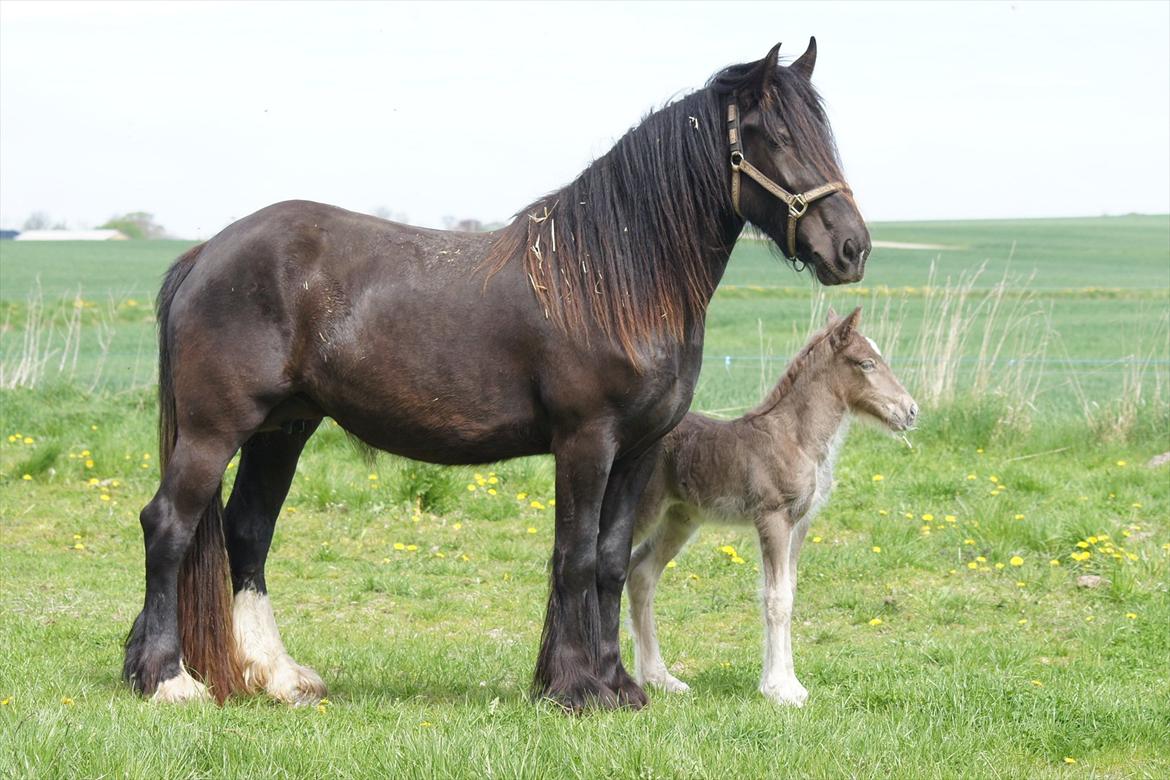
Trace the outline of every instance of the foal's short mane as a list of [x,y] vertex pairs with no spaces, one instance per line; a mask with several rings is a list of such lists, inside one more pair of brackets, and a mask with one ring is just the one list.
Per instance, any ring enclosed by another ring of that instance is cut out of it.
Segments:
[[765,416],[771,412],[778,404],[792,392],[798,379],[809,371],[813,365],[823,358],[823,349],[819,355],[817,350],[827,339],[837,323],[832,322],[813,335],[804,346],[790,361],[783,375],[765,399],[753,409],[744,415],[744,419]]
[[701,326],[718,278],[710,260],[712,252],[731,250],[724,237],[732,220],[725,109],[731,95],[738,95],[741,106],[758,101],[765,110],[765,130],[779,141],[784,127],[800,155],[828,181],[840,178],[835,146],[817,93],[802,75],[781,67],[764,80],[760,62],[729,67],[714,76],[705,88],[689,94],[648,115],[568,185],[526,206],[499,234],[482,266],[489,277],[519,257],[544,315],[566,332],[587,336],[589,321],[618,344],[636,365],[646,344],[663,335],[680,342],[691,327]]

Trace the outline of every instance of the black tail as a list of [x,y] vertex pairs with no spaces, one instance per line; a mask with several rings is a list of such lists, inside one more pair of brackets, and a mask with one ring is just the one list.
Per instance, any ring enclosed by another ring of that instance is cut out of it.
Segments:
[[[222,491],[218,491],[202,514],[193,540],[180,569],[178,585],[178,611],[183,661],[189,670],[202,679],[219,702],[245,687],[233,635],[230,575],[222,524],[223,510]],[[178,289],[191,271],[204,244],[192,248],[178,258],[166,274],[156,303],[159,332],[159,441],[160,467],[164,475],[177,441],[177,413],[171,364],[172,350],[170,327],[170,309]]]

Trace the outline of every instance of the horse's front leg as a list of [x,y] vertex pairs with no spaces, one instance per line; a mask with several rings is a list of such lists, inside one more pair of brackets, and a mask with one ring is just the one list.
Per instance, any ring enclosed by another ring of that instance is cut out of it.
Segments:
[[618,703],[614,690],[599,677],[601,624],[598,608],[597,574],[599,519],[616,447],[610,428],[598,425],[585,427],[554,441],[553,452],[556,462],[556,504],[555,537],[549,599],[533,685],[534,695],[551,699],[572,712],[589,706],[615,707]]
[[643,690],[625,670],[621,660],[619,632],[621,595],[626,580],[631,552],[633,528],[638,502],[656,466],[661,445],[657,443],[637,457],[615,463],[608,482],[600,521],[598,545],[598,575],[597,586],[601,627],[600,657],[599,672],[603,681],[617,693],[620,705],[641,708],[649,702]]
[[786,511],[767,513],[757,524],[760,539],[764,577],[763,603],[765,623],[765,655],[759,691],[765,696],[779,703],[800,707],[805,703],[808,693],[795,676],[791,643],[791,621],[795,591],[795,556],[793,552],[796,533]]

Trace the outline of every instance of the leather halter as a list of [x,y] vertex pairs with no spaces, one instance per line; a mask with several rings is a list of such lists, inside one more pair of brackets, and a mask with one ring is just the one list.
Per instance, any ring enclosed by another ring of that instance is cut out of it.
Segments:
[[727,117],[730,146],[730,163],[732,171],[732,201],[736,214],[745,219],[740,209],[740,173],[747,175],[767,191],[788,205],[787,236],[787,257],[796,260],[796,229],[798,220],[807,212],[808,205],[835,192],[852,192],[844,182],[837,181],[824,184],[802,193],[792,194],[772,180],[745,159],[742,147],[737,104],[733,99],[728,105]]

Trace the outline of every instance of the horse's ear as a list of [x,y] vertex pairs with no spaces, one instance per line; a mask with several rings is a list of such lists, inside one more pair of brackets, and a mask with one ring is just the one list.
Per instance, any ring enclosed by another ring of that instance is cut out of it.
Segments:
[[816,61],[817,49],[815,37],[810,37],[809,43],[805,52],[788,67],[793,70],[807,80],[811,80]]
[[838,350],[847,345],[857,327],[860,322],[861,309],[860,305],[848,315],[842,319],[834,326],[830,336],[830,341],[834,349]]
[[762,96],[766,93],[776,75],[776,71],[779,66],[779,51],[782,43],[777,43],[762,60],[757,63],[754,74],[756,95]]

